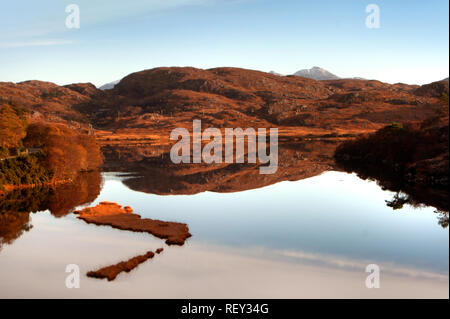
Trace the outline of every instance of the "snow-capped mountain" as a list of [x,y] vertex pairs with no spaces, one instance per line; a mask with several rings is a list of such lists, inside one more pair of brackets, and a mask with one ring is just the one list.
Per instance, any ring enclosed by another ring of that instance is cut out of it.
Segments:
[[270,71],[269,73],[274,75],[283,76],[283,74],[278,73],[274,71]]
[[114,88],[114,86],[120,82],[120,80],[118,80],[108,83],[105,84],[99,87],[100,90],[108,90]]
[[326,70],[316,66],[315,66],[310,69],[303,69],[293,74],[295,75],[305,77],[317,80],[330,80],[339,79],[339,77],[333,74]]

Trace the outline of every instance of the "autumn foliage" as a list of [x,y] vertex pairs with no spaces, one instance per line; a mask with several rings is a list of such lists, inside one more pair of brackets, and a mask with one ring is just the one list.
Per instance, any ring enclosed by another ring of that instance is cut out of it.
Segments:
[[[72,129],[64,125],[41,122],[28,124],[21,119],[11,107],[2,107],[2,112],[8,115],[6,125],[3,125],[2,136],[6,150],[11,147],[27,149],[31,151],[18,154],[4,154],[0,161],[0,189],[5,185],[35,185],[69,181],[73,181],[80,172],[96,170],[102,163],[103,159],[99,146],[94,137]],[[23,126],[18,125],[23,122]]]
[[79,172],[95,170],[101,165],[103,158],[98,144],[93,136],[80,133],[63,125],[40,123],[33,123],[28,128],[26,137],[23,144],[27,147],[41,149],[46,155],[45,165],[53,171],[53,179],[62,180],[73,179]]
[[21,140],[25,137],[26,133],[26,120],[24,116],[22,111],[7,104],[2,104],[4,105],[0,105],[0,154],[7,155],[10,148],[14,148],[20,145]]

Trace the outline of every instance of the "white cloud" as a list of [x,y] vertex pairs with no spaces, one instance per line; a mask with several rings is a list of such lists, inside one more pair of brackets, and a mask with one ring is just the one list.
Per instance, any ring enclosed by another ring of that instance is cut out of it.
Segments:
[[[331,256],[313,253],[309,253],[298,251],[290,251],[286,250],[278,252],[278,253],[283,256],[294,258],[298,260],[313,262],[336,268],[340,268],[350,270],[364,270],[368,264],[374,263],[374,260],[353,260],[341,257]],[[384,272],[395,275],[419,278],[434,279],[446,281],[449,279],[448,274],[442,274],[424,270],[411,268],[407,268],[402,266],[387,262],[380,263]]]
[[14,48],[25,47],[46,46],[63,45],[68,44],[72,44],[73,42],[74,41],[66,40],[28,40],[30,41],[12,42],[0,42],[0,48]]
[[[47,3],[23,4],[23,0],[18,0],[18,3],[12,3],[6,8],[0,9],[0,28],[2,31],[0,35],[0,40],[48,36],[52,34],[60,34],[72,31],[65,26],[65,19],[69,14],[65,10],[67,4],[55,5],[48,0]],[[74,4],[78,5],[80,12],[80,20],[81,28],[87,28],[108,23],[118,22],[122,19],[134,19],[137,17],[148,17],[153,13],[174,10],[189,6],[196,6],[211,5],[220,0],[131,0],[125,1],[99,0],[95,1],[81,0],[77,0]],[[22,12],[25,4],[28,8],[28,12]]]

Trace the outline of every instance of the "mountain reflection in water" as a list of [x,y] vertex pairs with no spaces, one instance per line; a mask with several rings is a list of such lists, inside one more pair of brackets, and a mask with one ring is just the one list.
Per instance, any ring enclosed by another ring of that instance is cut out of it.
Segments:
[[220,192],[236,192],[259,188],[283,181],[295,181],[315,176],[334,167],[332,157],[337,141],[318,141],[305,143],[285,143],[279,145],[278,170],[273,174],[259,174],[259,164],[240,163],[200,164],[175,164],[171,162],[168,150],[155,155],[154,150],[151,146],[108,146],[103,149],[105,156],[105,170],[115,172],[134,172],[136,177],[125,180],[124,183],[133,190],[160,195],[189,195],[207,191]]
[[[279,167],[275,174],[264,175],[259,173],[258,164],[175,164],[171,162],[169,155],[149,144],[135,145],[105,146],[103,150],[105,157],[105,170],[109,171],[130,173],[127,178],[122,179],[122,183],[134,191],[160,195],[191,195],[207,191],[220,193],[237,192],[263,187],[283,181],[294,181],[312,177],[330,170],[356,171],[361,179],[374,179],[382,188],[397,192],[391,200],[386,200],[386,205],[396,210],[401,208],[406,204],[416,207],[427,205],[435,207],[438,215],[438,223],[445,229],[448,225],[448,192],[429,189],[420,189],[398,184],[390,176],[379,175],[377,179],[361,169],[346,167],[336,167],[332,157],[338,142],[334,141],[314,141],[279,144]],[[60,217],[69,214],[78,206],[93,202],[99,194],[102,186],[102,178],[99,172],[80,173],[72,183],[55,186],[46,186],[15,190],[0,198],[0,245],[10,244],[23,233],[31,229],[29,213],[48,210],[53,216]]]
[[386,200],[386,205],[396,210],[407,204],[413,207],[431,206],[436,207],[436,212],[439,216],[439,224],[444,228],[448,227],[449,213],[449,202],[448,191],[402,184],[392,176],[381,173],[369,172],[363,168],[337,166],[333,159],[333,154],[339,142],[331,140],[318,140],[313,141],[279,144],[279,167],[275,174],[263,175],[259,173],[258,164],[172,164],[167,150],[162,151],[148,145],[114,146],[107,146],[102,150],[106,156],[106,171],[117,171],[134,172],[133,176],[124,180],[123,183],[133,190],[158,195],[190,195],[208,191],[223,193],[230,192],[236,192],[259,188],[283,181],[295,181],[315,176],[329,170],[356,172],[361,179],[374,180],[382,189],[397,192],[391,200]]
[[[363,179],[339,171],[332,159],[337,142],[320,140],[280,144],[279,149],[279,167],[274,175],[260,175],[257,164],[172,164],[166,149],[146,144],[136,145],[104,146],[105,159],[104,173],[95,172],[80,174],[72,184],[19,190],[9,193],[0,199],[0,281],[2,285],[0,296],[94,296],[100,290],[103,296],[168,297],[224,297],[232,295],[243,297],[361,297],[448,296],[448,228],[448,214],[437,204],[436,216],[431,207],[424,207],[424,203],[440,203],[433,198],[426,197],[427,202],[420,202],[403,188],[392,189],[394,193],[382,191],[390,185],[363,180],[372,177],[360,175]],[[131,207],[144,218],[186,223],[192,235],[183,247],[164,247],[164,253],[154,260],[147,261],[131,272],[119,275],[113,284],[86,277],[86,271],[101,268],[164,246],[161,240],[150,235],[85,224],[70,213],[81,206],[94,206],[102,201],[114,201]],[[376,292],[364,289],[365,267],[369,263],[381,264],[383,271],[383,288]],[[69,263],[79,264],[82,269],[83,290],[69,291],[64,286],[64,266]],[[148,291],[149,284],[161,289]]]

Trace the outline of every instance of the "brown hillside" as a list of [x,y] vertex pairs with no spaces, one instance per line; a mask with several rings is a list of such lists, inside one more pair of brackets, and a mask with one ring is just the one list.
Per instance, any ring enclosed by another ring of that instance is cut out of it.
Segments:
[[433,116],[442,109],[442,93],[448,90],[448,82],[442,81],[420,87],[406,84],[390,84],[374,81],[349,79],[318,81],[296,76],[279,76],[264,72],[235,68],[217,68],[205,70],[188,67],[164,67],[133,73],[125,77],[112,90],[100,91],[90,83],[73,84],[62,87],[49,82],[29,81],[18,83],[0,82],[0,96],[1,102],[30,110],[33,117],[55,122],[64,122],[76,126],[73,122],[92,123],[98,130],[98,138],[106,143],[115,139],[121,140],[137,138],[164,139],[167,144],[170,130],[176,127],[185,127],[191,129],[193,118],[201,119],[204,127],[278,127],[280,135],[295,136],[353,135],[373,131],[393,122],[420,121]]
[[11,82],[0,82],[0,102],[30,111],[30,115],[35,119],[44,119],[54,122],[85,121],[85,116],[73,108],[74,105],[90,101],[92,95],[98,90],[91,84],[73,84],[66,87],[59,86],[53,83],[33,80],[22,82],[16,84]]
[[200,118],[205,126],[226,127],[280,127],[299,135],[319,129],[339,133],[349,132],[356,133],[375,130],[394,121],[423,120],[435,114],[441,106],[439,96],[419,96],[416,91],[421,89],[417,86],[398,84],[393,85],[376,81],[345,79],[341,80],[319,81],[295,76],[287,77],[256,71],[234,68],[217,68],[208,70],[172,67],[147,70],[131,74],[123,79],[111,90],[106,91],[104,95],[96,95],[90,102],[79,105],[78,109],[87,115],[99,127],[125,134],[155,133],[161,135],[174,127],[191,127],[193,118]]

